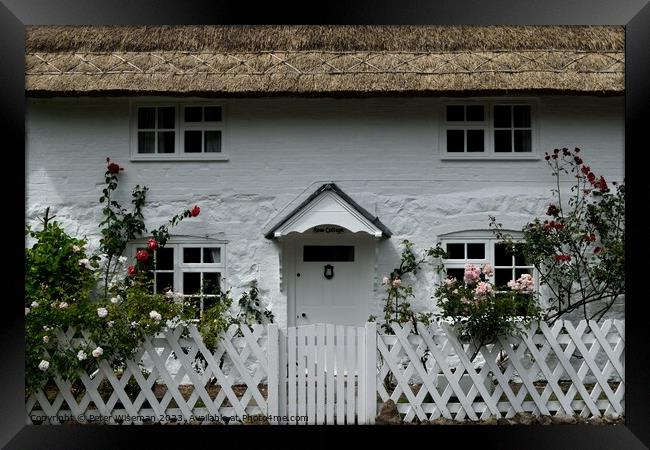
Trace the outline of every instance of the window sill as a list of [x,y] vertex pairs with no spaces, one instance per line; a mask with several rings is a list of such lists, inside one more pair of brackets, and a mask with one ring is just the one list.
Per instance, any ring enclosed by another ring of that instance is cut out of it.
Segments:
[[538,154],[530,155],[515,156],[513,155],[486,155],[482,156],[476,155],[455,155],[445,154],[440,156],[440,160],[445,161],[459,161],[468,160],[475,161],[473,160],[488,161],[538,161],[542,159]]
[[179,156],[175,155],[171,156],[153,155],[155,156],[132,155],[130,159],[131,162],[195,162],[199,161],[220,162],[226,162],[230,159],[228,155],[224,154],[219,154],[217,155],[203,155]]

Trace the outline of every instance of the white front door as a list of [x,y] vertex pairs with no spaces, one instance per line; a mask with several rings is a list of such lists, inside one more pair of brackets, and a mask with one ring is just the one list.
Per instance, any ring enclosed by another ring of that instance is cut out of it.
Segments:
[[374,253],[375,240],[365,236],[338,235],[319,238],[299,238],[295,246],[295,271],[293,278],[295,285],[295,325],[303,325],[317,323],[327,323],[347,325],[362,325],[368,318],[373,287]]

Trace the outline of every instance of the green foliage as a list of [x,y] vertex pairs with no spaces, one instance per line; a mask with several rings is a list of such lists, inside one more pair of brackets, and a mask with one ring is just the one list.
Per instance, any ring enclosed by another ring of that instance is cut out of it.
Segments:
[[230,291],[226,291],[218,294],[212,305],[204,310],[198,325],[198,329],[206,346],[210,349],[215,349],[220,341],[221,336],[228,328],[232,321],[229,311],[233,301],[230,295]]
[[262,306],[256,281],[253,281],[250,286],[249,290],[241,296],[238,302],[239,308],[239,312],[233,321],[234,323],[251,325],[254,324],[258,324],[273,323],[274,316],[271,311]]
[[[403,277],[411,274],[415,275],[427,261],[428,258],[445,258],[446,254],[439,244],[424,251],[421,256],[417,257],[413,250],[413,244],[407,240],[403,240],[400,261],[400,265],[391,272],[390,277],[386,277],[382,280],[386,290],[386,297],[383,310],[384,314],[381,326],[385,333],[392,334],[391,326],[393,322],[400,324],[411,322],[417,334],[417,323],[430,324],[433,317],[432,313],[424,312],[416,313],[412,309],[409,299],[414,297],[412,287],[404,283]],[[375,321],[376,317],[370,316],[368,321]],[[437,270],[442,266],[438,265]]]
[[[579,155],[580,149],[570,151],[566,148],[545,156],[556,182],[556,188],[552,190],[554,199],[548,208],[545,219],[535,218],[523,228],[523,239],[520,245],[527,261],[534,266],[540,277],[540,283],[546,286],[551,293],[550,306],[545,319],[553,321],[572,311],[581,310],[587,320],[600,320],[619,297],[625,293],[624,249],[625,243],[625,194],[624,185],[612,183],[616,188],[611,191],[604,177],[595,175]],[[499,239],[512,247],[514,240],[511,235],[503,230],[495,217],[491,217],[491,226]],[[570,176],[575,179],[567,200],[559,188],[562,176]],[[593,304],[597,307],[588,312],[588,304]]]

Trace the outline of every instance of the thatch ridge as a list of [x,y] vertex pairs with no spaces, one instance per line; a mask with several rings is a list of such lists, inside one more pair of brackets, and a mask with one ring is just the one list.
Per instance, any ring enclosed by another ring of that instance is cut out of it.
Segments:
[[620,26],[353,26],[333,25],[306,26],[201,26],[27,26],[26,47],[27,52],[94,52],[199,51],[233,52],[264,51],[411,51],[416,52],[473,50],[480,51],[503,50],[548,50],[601,51],[624,51],[624,27]]

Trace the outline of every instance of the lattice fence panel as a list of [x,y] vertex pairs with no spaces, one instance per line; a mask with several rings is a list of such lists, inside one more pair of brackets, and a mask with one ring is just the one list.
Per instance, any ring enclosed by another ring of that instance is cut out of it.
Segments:
[[426,328],[420,324],[416,331],[410,326],[393,325],[394,335],[379,335],[377,341],[378,352],[377,393],[382,402],[393,399],[406,422],[430,420],[440,417],[458,420],[476,420],[491,417],[512,417],[518,412],[530,412],[537,415],[578,414],[584,417],[608,415],[620,415],[624,413],[624,322],[620,320],[607,320],[602,323],[581,321],[576,325],[568,321],[558,321],[552,327],[545,323],[533,324],[522,337],[502,339],[496,343],[485,346],[478,351],[470,343],[462,342],[451,325],[443,323]]
[[[52,383],[26,400],[28,423],[60,423],[67,422],[125,424],[160,423],[206,423],[217,422],[238,423],[230,418],[234,416],[242,420],[247,416],[260,414],[267,415],[266,382],[268,372],[266,327],[256,324],[252,329],[232,325],[225,333],[215,351],[208,350],[195,326],[184,328],[178,327],[147,339],[122,371],[116,372],[105,360],[94,373],[80,373],[78,379],[72,381],[54,378]],[[75,329],[58,332],[59,339],[69,341],[81,340],[90,341],[86,332],[77,337]]]

